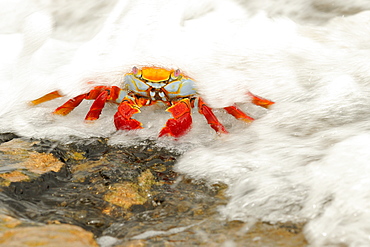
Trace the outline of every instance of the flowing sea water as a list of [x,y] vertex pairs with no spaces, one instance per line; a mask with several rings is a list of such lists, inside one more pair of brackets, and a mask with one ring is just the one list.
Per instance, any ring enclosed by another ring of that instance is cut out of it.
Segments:
[[[229,203],[219,211],[226,220],[281,222],[306,222],[304,232],[311,246],[369,246],[369,160],[370,149],[369,120],[369,43],[370,39],[368,2],[360,1],[344,6],[339,2],[295,1],[288,4],[265,1],[263,5],[257,1],[157,1],[117,1],[116,5],[96,1],[89,4],[70,2],[67,6],[46,1],[30,1],[27,9],[24,1],[17,1],[19,8],[11,1],[3,5],[17,12],[17,18],[2,19],[0,88],[0,130],[28,137],[49,138],[68,142],[70,136],[87,137],[97,136],[110,137],[111,145],[130,145],[145,139],[155,139],[170,114],[158,107],[147,107],[137,117],[144,125],[145,129],[133,132],[116,132],[113,122],[116,105],[107,106],[99,120],[91,124],[84,123],[83,119],[92,102],[86,102],[66,117],[53,116],[51,112],[68,99],[96,85],[120,85],[123,76],[134,66],[153,65],[180,69],[196,80],[199,93],[211,106],[219,108],[237,103],[257,120],[250,124],[241,123],[217,109],[216,114],[229,130],[229,135],[217,136],[202,117],[194,110],[194,127],[189,134],[178,140],[160,139],[157,144],[182,151],[184,156],[176,166],[177,171],[198,179],[204,179],[210,183],[224,183],[228,185]],[[64,93],[67,97],[31,107],[28,102],[56,89]],[[247,95],[249,91],[277,102],[268,110],[251,104]]]

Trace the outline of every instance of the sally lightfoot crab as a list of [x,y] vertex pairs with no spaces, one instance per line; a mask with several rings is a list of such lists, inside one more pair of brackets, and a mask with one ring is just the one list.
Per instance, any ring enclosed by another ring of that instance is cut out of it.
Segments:
[[[67,115],[84,100],[95,100],[91,106],[84,120],[94,120],[98,119],[106,102],[112,102],[118,104],[118,109],[114,117],[114,121],[115,125],[118,130],[133,130],[142,128],[142,123],[137,120],[132,118],[133,115],[140,112],[141,107],[155,104],[161,102],[169,108],[165,109],[172,114],[173,118],[168,119],[165,125],[160,132],[159,136],[167,136],[180,137],[187,133],[191,127],[192,123],[191,111],[196,105],[200,114],[204,115],[209,125],[218,133],[228,133],[224,126],[220,123],[210,107],[206,105],[202,99],[196,93],[194,80],[177,70],[170,70],[158,67],[144,67],[140,69],[134,67],[131,72],[125,75],[124,80],[124,88],[113,86],[96,86],[90,92],[76,96],[57,108],[53,113],[60,115]],[[243,112],[235,105],[223,108],[237,119],[247,122],[255,120]],[[275,103],[255,95],[249,92],[252,102],[257,105],[266,108]],[[57,90],[31,102],[32,104],[36,105],[62,96]]]

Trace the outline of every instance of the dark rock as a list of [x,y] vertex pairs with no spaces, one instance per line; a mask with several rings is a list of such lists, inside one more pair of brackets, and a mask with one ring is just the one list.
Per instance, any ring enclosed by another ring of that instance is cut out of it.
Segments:
[[[230,240],[237,245],[247,243],[251,246],[304,246],[305,242],[301,232],[302,226],[288,223],[270,227],[268,224],[258,223],[252,232],[240,234],[246,223],[230,223],[219,219],[217,208],[227,202],[224,192],[227,186],[220,184],[211,186],[199,181],[190,180],[178,175],[172,168],[180,154],[156,146],[152,140],[144,141],[139,145],[128,147],[109,146],[106,139],[97,138],[89,140],[76,139],[73,143],[65,144],[48,140],[33,140],[32,149],[13,153],[28,157],[28,152],[52,153],[64,165],[57,171],[51,171],[33,176],[24,181],[4,183],[0,193],[0,210],[17,219],[24,219],[35,224],[58,224],[63,223],[77,226],[93,233],[95,237],[106,236],[116,237],[121,246],[140,244],[146,246],[163,246],[169,243],[179,245],[221,245]],[[296,245],[273,245],[278,233],[280,243],[292,241]],[[254,241],[260,236],[268,240]],[[45,159],[36,159],[32,162],[44,162]],[[9,159],[0,159],[2,163]],[[199,232],[205,236],[199,237]],[[4,150],[10,150],[8,146]]]
[[18,138],[18,136],[12,133],[0,133],[0,144],[6,142],[7,142],[15,138]]

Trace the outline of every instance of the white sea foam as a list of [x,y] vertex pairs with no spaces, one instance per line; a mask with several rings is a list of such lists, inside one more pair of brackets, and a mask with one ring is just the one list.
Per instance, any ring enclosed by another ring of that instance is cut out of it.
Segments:
[[[368,246],[370,232],[368,219],[370,202],[369,185],[370,121],[369,73],[370,53],[369,4],[361,0],[344,4],[340,1],[292,1],[289,5],[280,1],[245,1],[218,0],[190,1],[174,0],[138,1],[111,1],[104,6],[100,0],[87,3],[71,1],[64,8],[62,2],[40,1],[19,1],[2,4],[2,16],[6,17],[9,9],[16,9],[17,23],[13,17],[1,19],[0,50],[2,55],[0,59],[0,128],[2,132],[11,131],[23,136],[51,138],[66,141],[73,135],[83,137],[108,136],[112,145],[134,144],[148,138],[155,138],[170,114],[155,106],[145,108],[136,116],[146,128],[135,132],[116,132],[113,121],[116,106],[108,104],[99,120],[91,124],[84,123],[83,118],[92,102],[85,102],[66,117],[53,116],[51,112],[66,100],[96,85],[120,85],[123,76],[133,66],[154,65],[180,69],[196,80],[199,93],[212,107],[221,107],[242,102],[242,108],[258,120],[249,125],[237,121],[220,110],[215,111],[231,134],[218,137],[199,114],[194,111],[194,127],[189,134],[177,141],[166,139],[158,140],[158,145],[165,145],[186,152],[176,166],[176,170],[194,178],[206,180],[210,183],[222,182],[228,185],[229,203],[219,211],[227,219],[236,219],[251,222],[258,220],[273,222],[295,221],[307,223],[303,232],[312,246]],[[27,102],[58,88],[66,97],[31,107]],[[246,91],[274,100],[276,104],[268,110],[250,104]],[[99,14],[92,14],[92,9],[99,9]]]

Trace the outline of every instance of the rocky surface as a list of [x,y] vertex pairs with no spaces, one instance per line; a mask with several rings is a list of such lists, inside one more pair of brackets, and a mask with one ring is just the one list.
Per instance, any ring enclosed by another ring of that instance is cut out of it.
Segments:
[[0,246],[65,246],[68,242],[68,246],[190,246],[194,245],[207,246],[305,246],[306,242],[302,233],[302,226],[291,224],[272,225],[261,222],[242,222],[236,221],[228,222],[220,218],[217,208],[227,202],[224,192],[226,187],[220,184],[210,186],[200,181],[193,181],[174,172],[172,168],[180,154],[166,149],[155,147],[152,141],[143,141],[141,145],[130,147],[114,147],[107,145],[107,140],[103,139],[75,140],[68,145],[48,140],[29,140],[20,138],[13,134],[6,133],[0,135]]

